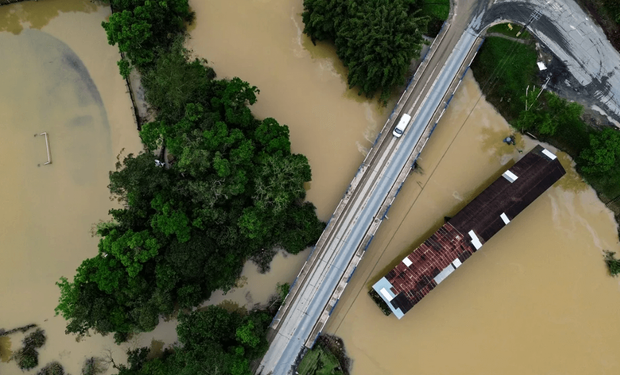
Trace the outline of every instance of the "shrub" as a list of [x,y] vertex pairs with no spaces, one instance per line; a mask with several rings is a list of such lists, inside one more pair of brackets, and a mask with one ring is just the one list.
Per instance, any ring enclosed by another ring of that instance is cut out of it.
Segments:
[[105,367],[103,365],[101,358],[91,357],[86,359],[83,366],[81,371],[81,375],[95,375],[103,373],[105,371]]
[[45,331],[39,328],[24,338],[24,346],[28,347],[39,348],[43,346],[45,344],[46,340]]
[[38,364],[38,353],[34,347],[23,347],[16,352],[13,356],[18,366],[22,370],[29,370],[35,368]]
[[616,276],[620,273],[620,260],[616,259],[614,255],[615,255],[615,252],[608,251],[604,251],[605,264],[606,263],[607,264],[610,274],[615,277]]
[[64,375],[65,373],[63,366],[59,363],[59,362],[55,361],[49,363],[38,372],[37,371],[37,375]]

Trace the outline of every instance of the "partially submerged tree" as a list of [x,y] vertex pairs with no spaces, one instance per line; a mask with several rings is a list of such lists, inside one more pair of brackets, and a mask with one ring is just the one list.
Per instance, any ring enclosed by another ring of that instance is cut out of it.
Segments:
[[118,375],[149,375],[153,374],[164,375],[209,375],[218,374],[247,375],[251,374],[249,365],[250,361],[259,357],[266,351],[268,345],[264,335],[271,318],[261,311],[253,311],[246,315],[236,312],[230,312],[218,306],[209,306],[204,310],[180,315],[177,330],[180,345],[167,349],[160,358],[147,359],[148,349],[142,348],[128,351],[128,364],[113,365],[119,371]]
[[63,367],[58,361],[54,361],[49,363],[36,373],[38,374],[36,375],[65,375],[65,372]]
[[581,168],[586,174],[597,175],[603,174],[610,171],[615,168],[620,161],[620,132],[614,129],[606,128],[605,129],[590,136],[590,147],[581,152],[580,157],[583,166]]
[[604,256],[605,262],[611,275],[615,277],[619,275],[620,273],[620,260],[616,259],[615,256],[615,252],[608,251],[604,251]]
[[29,370],[38,366],[38,353],[37,349],[42,347],[46,341],[45,332],[39,328],[29,334],[24,338],[23,343],[24,346],[18,350],[13,354],[13,358],[21,370]]
[[422,35],[426,30],[428,18],[418,16],[411,0],[305,0],[302,18],[305,25],[304,31],[314,42],[326,40],[334,42],[338,55],[348,69],[348,82],[350,88],[359,87],[359,93],[371,97],[380,90],[380,100],[385,103],[391,94],[394,87],[405,82],[405,75],[412,60],[419,55],[423,41]]
[[110,17],[108,22],[102,22],[102,26],[106,31],[109,44],[114,45],[118,44],[119,51],[126,54],[126,60],[122,60],[118,63],[122,77],[127,77],[133,65],[141,69],[151,66],[155,58],[155,52],[159,48],[167,49],[177,36],[185,31],[185,22],[191,21],[194,16],[189,10],[188,0],[151,1],[143,0],[112,0],[111,4],[114,12]]
[[[240,274],[244,262],[268,248],[280,247],[294,254],[315,242],[325,226],[317,219],[313,204],[305,201],[304,183],[312,178],[310,167],[306,156],[291,153],[288,127],[271,118],[261,120],[255,119],[248,107],[256,101],[258,89],[237,78],[229,80],[214,81],[212,71],[200,61],[188,61],[185,54],[180,59],[171,57],[157,66],[149,75],[146,97],[158,98],[159,114],[156,121],[144,125],[140,135],[148,150],[136,156],[128,155],[110,175],[110,191],[124,207],[110,210],[113,221],[98,225],[99,254],[81,264],[72,282],[65,278],[60,279],[61,297],[56,311],[68,320],[67,333],[85,334],[91,329],[101,333],[115,332],[117,341],[122,341],[130,333],[155,329],[161,315],[171,314],[175,307],[192,308],[208,298],[214,290],[231,288]],[[164,144],[173,162],[169,167],[156,167],[154,153]],[[168,77],[178,69],[179,77],[193,82],[187,87],[197,95],[187,95]],[[176,86],[175,101],[165,102],[163,91],[169,92]]]

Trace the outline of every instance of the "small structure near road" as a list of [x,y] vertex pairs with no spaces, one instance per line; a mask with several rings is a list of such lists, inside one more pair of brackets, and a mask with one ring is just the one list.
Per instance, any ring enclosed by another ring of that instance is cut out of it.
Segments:
[[373,288],[399,319],[432,290],[458,268],[485,243],[563,176],[566,172],[554,154],[540,146],[537,146],[509,169],[413,252],[406,257],[402,261],[375,284]]

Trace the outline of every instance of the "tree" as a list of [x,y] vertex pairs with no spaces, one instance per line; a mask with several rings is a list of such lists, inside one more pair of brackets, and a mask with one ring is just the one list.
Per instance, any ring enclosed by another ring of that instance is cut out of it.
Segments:
[[304,23],[304,33],[309,36],[315,45],[316,41],[335,40],[339,27],[347,16],[347,5],[345,0],[304,0],[304,11],[302,14],[302,19]]
[[423,41],[422,34],[426,29],[428,17],[417,17],[417,12],[411,12],[412,2],[408,0],[351,0],[345,1],[305,0],[302,18],[305,25],[304,32],[314,40],[330,40],[334,42],[338,55],[348,69],[348,83],[350,88],[359,87],[359,93],[371,98],[375,92],[380,91],[380,100],[386,103],[395,86],[404,83],[405,75],[412,60],[419,55]]
[[178,35],[185,30],[184,23],[193,20],[193,13],[190,12],[187,0],[149,1],[145,0],[112,0],[112,6],[115,11],[110,17],[108,22],[101,22],[107,34],[109,45],[118,44],[120,52],[126,53],[128,60],[122,60],[118,63],[121,74],[125,79],[128,75],[132,65],[142,69],[151,66],[155,58],[155,51],[159,49],[167,49]]
[[620,275],[620,260],[616,259],[615,256],[615,252],[613,252],[605,250],[604,253],[604,259],[609,271],[610,275],[614,276],[615,278],[619,273]]
[[[254,118],[248,106],[256,101],[257,88],[237,78],[229,81],[207,81],[204,66],[197,64],[195,73],[206,80],[204,86],[192,86],[197,90],[209,90],[198,103],[187,103],[180,118],[176,104],[162,107],[166,113],[143,127],[141,134],[148,150],[136,156],[130,154],[117,164],[117,170],[110,174],[110,192],[124,207],[110,210],[112,220],[98,226],[99,254],[82,262],[72,282],[65,278],[60,280],[61,297],[56,311],[68,320],[67,332],[82,335],[93,329],[103,334],[114,332],[120,341],[130,333],[153,330],[161,315],[172,314],[175,305],[190,309],[208,298],[214,290],[231,288],[240,274],[244,261],[267,249],[279,246],[294,254],[316,241],[324,226],[317,218],[313,204],[303,201],[305,194],[304,183],[312,178],[307,157],[291,153],[288,127],[271,118],[260,121]],[[166,168],[156,167],[153,152],[164,143],[173,162]],[[153,91],[164,81],[153,77]],[[180,94],[178,104],[189,99]],[[196,63],[184,60],[189,66]]]
[[[213,95],[215,73],[213,69],[207,66],[205,59],[191,59],[190,52],[183,47],[184,40],[182,37],[177,37],[171,46],[170,51],[160,50],[158,53],[159,57],[156,62],[154,68],[146,71],[141,78],[146,94],[146,99],[150,105],[158,111],[158,118],[169,125],[179,121],[185,113],[186,105],[190,103],[198,103],[206,107]],[[150,140],[145,142],[149,144]]]
[[64,375],[65,373],[63,366],[58,362],[54,361],[49,363],[36,373],[38,374],[36,375]]
[[582,167],[582,171],[588,174],[599,175],[608,172],[614,168],[620,160],[620,134],[617,130],[607,128],[590,136],[590,147],[582,151],[580,155]]
[[[154,58],[153,51],[142,46],[149,43],[152,36],[150,20],[150,15],[146,8],[139,6],[132,11],[126,10],[111,15],[108,22],[102,22],[102,26],[106,31],[108,38],[108,44],[113,45],[118,44],[120,52],[125,53],[133,65],[144,66],[152,62]],[[129,70],[126,60],[121,60],[118,65],[123,78],[127,78]]]
[[[37,329],[25,337],[23,341],[23,347],[16,351],[13,355],[13,359],[15,359],[18,365],[21,370],[29,370],[38,366],[39,361],[38,358],[39,353],[38,353],[37,349],[42,347],[46,341],[46,337],[44,331],[41,329]],[[62,375],[62,373],[58,374]]]

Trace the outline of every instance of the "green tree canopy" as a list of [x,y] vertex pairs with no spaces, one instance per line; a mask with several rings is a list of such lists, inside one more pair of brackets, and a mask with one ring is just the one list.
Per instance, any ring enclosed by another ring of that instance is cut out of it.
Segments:
[[590,135],[590,147],[586,149],[580,154],[580,158],[583,164],[581,168],[586,174],[599,175],[610,171],[615,168],[620,161],[620,133],[616,130],[607,128],[602,131]]
[[118,365],[119,375],[218,375],[251,375],[249,362],[259,357],[266,351],[268,345],[265,337],[266,329],[270,321],[269,317],[266,313],[259,311],[253,311],[246,315],[235,312],[230,312],[218,306],[210,306],[203,310],[180,315],[177,330],[180,345],[166,351],[162,358],[147,360],[148,348],[142,348],[128,351],[128,365]]
[[183,33],[185,29],[185,22],[193,20],[193,14],[189,10],[188,0],[151,1],[145,0],[112,0],[111,2],[114,12],[110,17],[108,22],[102,22],[102,26],[106,31],[110,46],[118,43],[119,51],[125,53],[128,60],[119,60],[119,66],[122,76],[127,77],[133,65],[141,69],[150,66],[156,57],[154,51],[160,48],[168,48],[178,34]]
[[415,2],[407,0],[305,0],[302,17],[305,25],[304,32],[311,37],[312,41],[323,40],[334,41],[338,55],[348,69],[348,83],[350,88],[359,87],[359,93],[371,97],[380,90],[380,100],[386,102],[395,86],[404,83],[407,70],[412,60],[419,55],[423,41],[422,35],[426,29],[428,18],[417,16],[418,12],[413,10]]
[[[152,330],[157,324],[160,316],[172,313],[174,307],[191,308],[208,298],[214,290],[232,288],[241,271],[243,263],[268,249],[279,247],[296,254],[317,240],[324,226],[317,218],[313,204],[303,201],[305,197],[304,183],[312,178],[307,157],[291,153],[288,127],[271,118],[260,120],[254,118],[249,108],[257,99],[258,89],[237,78],[230,80],[214,80],[214,73],[201,61],[191,61],[181,49],[176,49],[177,57],[165,54],[148,75],[147,97],[156,98],[159,111],[156,121],[144,125],[140,134],[147,150],[137,155],[130,154],[117,164],[117,171],[110,173],[110,191],[123,208],[109,210],[113,220],[98,225],[99,255],[83,261],[72,282],[65,278],[60,279],[61,297],[56,311],[68,320],[67,333],[86,334],[91,328],[101,333],[116,332],[120,338],[131,332]],[[166,147],[171,164],[164,167],[155,166],[155,151],[162,146]],[[185,86],[171,80],[170,76],[192,82]],[[163,92],[171,92],[172,101],[167,101]],[[195,94],[187,96],[186,89]]]

